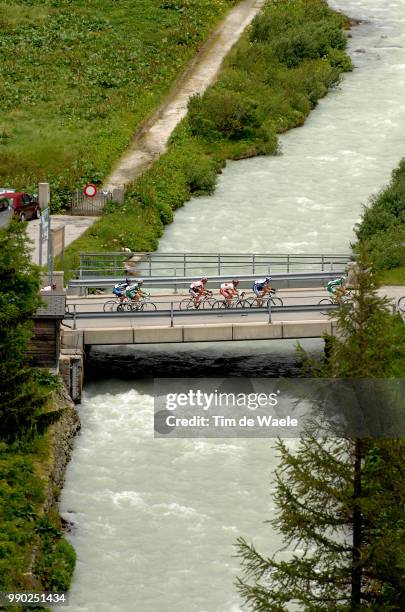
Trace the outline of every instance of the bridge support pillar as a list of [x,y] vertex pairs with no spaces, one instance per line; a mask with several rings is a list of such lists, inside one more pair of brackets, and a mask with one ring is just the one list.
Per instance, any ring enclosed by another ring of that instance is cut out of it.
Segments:
[[59,371],[71,398],[76,403],[80,403],[83,386],[84,374],[84,358],[82,350],[70,349],[62,349],[59,362]]

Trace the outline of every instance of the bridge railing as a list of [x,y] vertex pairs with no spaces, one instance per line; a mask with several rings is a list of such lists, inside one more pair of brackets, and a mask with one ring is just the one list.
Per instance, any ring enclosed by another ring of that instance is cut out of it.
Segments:
[[76,277],[81,278],[100,276],[120,276],[130,273],[136,276],[148,277],[159,276],[174,276],[223,275],[227,276],[241,274],[256,276],[282,272],[286,273],[304,271],[328,271],[332,272],[344,268],[351,259],[351,254],[259,254],[217,253],[163,253],[149,252],[145,253],[125,252],[109,252],[105,253],[80,253],[80,266]]
[[175,323],[175,318],[203,316],[208,318],[215,316],[250,316],[260,314],[267,316],[268,323],[272,323],[272,313],[294,313],[319,312],[334,311],[339,307],[335,304],[302,304],[278,306],[274,306],[269,302],[268,306],[249,308],[227,308],[218,310],[212,309],[179,310],[176,306],[176,302],[172,301],[163,303],[170,307],[153,311],[110,312],[103,312],[97,311],[87,312],[78,310],[76,304],[68,305],[65,320],[73,320],[73,329],[77,329],[77,321],[88,319],[110,320],[115,319],[140,319],[144,318],[151,319],[158,317],[166,318],[170,319],[170,326],[173,327]]
[[[272,273],[272,284],[277,285],[284,284],[290,285],[294,283],[298,286],[303,286],[307,283],[320,285],[324,285],[328,281],[345,272],[341,269],[334,272],[281,273]],[[70,280],[67,287],[71,290],[79,289],[84,294],[88,289],[101,288],[111,288],[117,283],[125,280],[125,275],[111,277],[88,277]],[[169,288],[177,292],[178,288],[187,287],[194,281],[201,277],[195,276],[178,277],[174,276],[145,277],[145,287]],[[231,275],[216,275],[214,276],[207,276],[208,280],[207,287],[217,286],[222,282],[230,279]],[[252,284],[257,277],[256,275],[237,275],[240,282],[240,287],[244,288]]]

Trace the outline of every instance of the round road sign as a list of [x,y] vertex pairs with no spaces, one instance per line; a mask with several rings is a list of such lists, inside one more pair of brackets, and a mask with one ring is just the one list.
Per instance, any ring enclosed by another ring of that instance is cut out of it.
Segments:
[[96,185],[92,184],[93,183],[88,183],[84,188],[84,194],[88,197],[92,198],[93,197],[97,194],[97,189]]

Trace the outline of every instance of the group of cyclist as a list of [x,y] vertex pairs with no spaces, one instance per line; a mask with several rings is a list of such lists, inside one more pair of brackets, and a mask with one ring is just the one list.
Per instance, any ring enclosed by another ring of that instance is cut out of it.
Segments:
[[[271,286],[271,277],[266,277],[266,278],[255,280],[252,286],[252,289],[256,297],[257,306],[262,306],[264,296],[275,291]],[[195,305],[197,307],[205,295],[212,295],[212,291],[205,288],[208,281],[207,277],[203,277],[198,281],[191,283],[189,290]],[[234,298],[240,295],[238,287],[240,282],[237,278],[230,281],[225,281],[220,286],[219,292],[225,300],[229,307]]]
[[[126,280],[114,286],[113,293],[119,300],[122,304],[126,298],[136,304],[142,297],[146,297],[149,295],[143,291],[143,280],[139,279],[132,281]],[[203,277],[199,280],[190,283],[189,292],[197,309],[202,299],[207,295],[212,295],[213,292],[207,289],[208,278]],[[275,291],[271,286],[271,276],[266,278],[255,280],[252,286],[252,289],[256,297],[257,305],[261,306],[266,295]],[[238,286],[240,281],[236,278],[231,281],[225,281],[220,286],[219,292],[226,301],[229,306],[234,298],[239,296]]]
[[144,280],[140,279],[137,279],[131,282],[127,279],[122,282],[115,285],[113,289],[113,293],[119,300],[121,304],[127,299],[136,304],[137,304],[142,297],[147,297],[148,295],[142,288]]
[[[140,278],[132,281],[126,280],[114,286],[113,293],[119,300],[122,304],[126,298],[136,304],[144,297],[148,297],[148,294],[142,290],[144,281]],[[255,280],[251,288],[256,297],[255,298],[258,307],[262,306],[264,297],[268,294],[274,293],[275,289],[271,285],[272,277],[268,276],[264,278]],[[189,292],[197,309],[203,297],[214,293],[206,288],[208,281],[208,277],[203,277],[199,280],[190,283]],[[233,299],[240,295],[238,288],[240,282],[237,278],[230,281],[225,281],[220,286],[219,292],[226,301],[227,305],[230,306]],[[347,291],[346,284],[346,279],[343,275],[328,282],[326,286],[327,292],[335,299],[339,301]]]

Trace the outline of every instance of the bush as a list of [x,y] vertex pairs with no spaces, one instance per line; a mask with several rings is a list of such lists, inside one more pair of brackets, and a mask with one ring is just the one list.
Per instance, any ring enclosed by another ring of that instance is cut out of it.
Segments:
[[405,240],[405,227],[403,226],[388,232],[378,232],[368,238],[361,243],[362,247],[369,256],[374,266],[375,270],[380,271],[396,268],[405,264],[405,250],[402,244]]
[[369,206],[365,208],[361,222],[355,228],[358,243],[353,246],[355,250],[363,248],[369,252],[376,269],[381,271],[405,265],[405,250],[402,245],[405,241],[405,157],[393,172],[390,183],[385,189],[371,199]]
[[191,194],[196,195],[210,194],[214,192],[216,186],[217,176],[215,168],[212,162],[206,157],[193,158],[186,161],[184,170],[189,190]]
[[202,96],[197,95],[192,97],[189,103],[189,123],[193,134],[203,136],[209,139],[215,139],[223,137],[236,140],[251,136],[260,124],[257,113],[257,104],[254,100],[248,99],[242,94],[237,92],[224,90],[210,90]]

